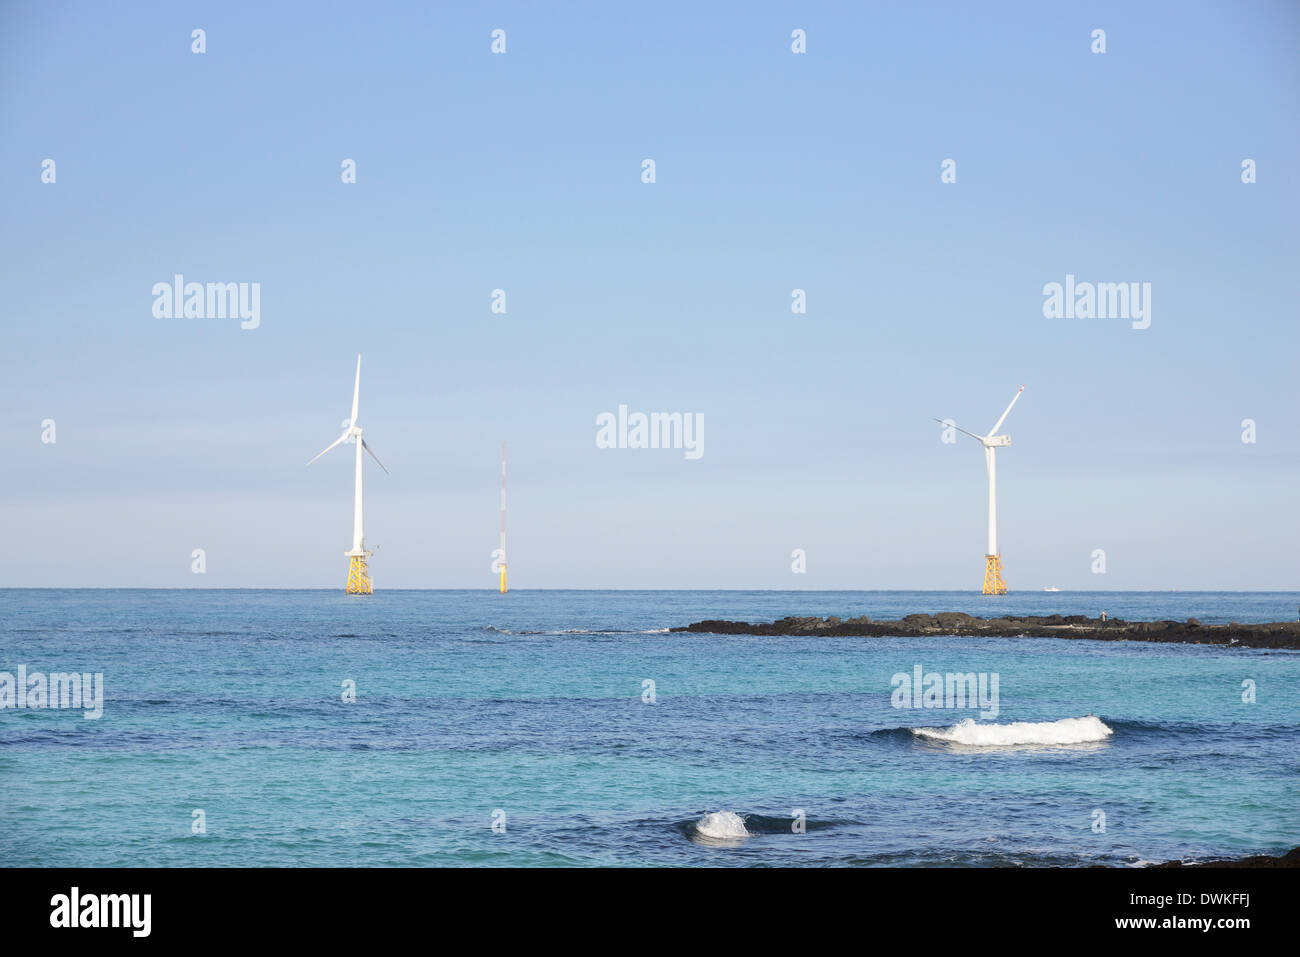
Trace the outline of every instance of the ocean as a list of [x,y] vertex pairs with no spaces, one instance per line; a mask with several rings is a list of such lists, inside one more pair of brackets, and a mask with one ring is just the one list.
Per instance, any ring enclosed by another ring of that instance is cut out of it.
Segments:
[[[102,717],[71,708],[0,709],[0,863],[6,866],[964,866],[1119,865],[1280,852],[1300,844],[1300,653],[1173,644],[1032,639],[762,638],[669,633],[666,629],[704,619],[772,620],[787,615],[898,617],[913,612],[963,611],[980,615],[1065,613],[1204,622],[1295,620],[1300,593],[1018,593],[993,599],[966,592],[594,591],[381,591],[366,599],[323,590],[41,590],[0,590],[0,672],[102,674]],[[972,674],[988,692],[981,707],[939,694],[938,707],[899,707],[897,675],[916,676]]]

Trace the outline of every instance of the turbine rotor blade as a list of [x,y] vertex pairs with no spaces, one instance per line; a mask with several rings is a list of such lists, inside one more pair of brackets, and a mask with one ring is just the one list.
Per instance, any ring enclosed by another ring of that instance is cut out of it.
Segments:
[[990,436],[994,435],[1004,422],[1012,408],[1026,387],[1022,385],[1001,416],[988,434]]
[[983,442],[985,437],[963,429],[946,420],[934,418],[934,420],[942,425],[956,429],[956,430]]
[[333,448],[340,444],[348,438],[350,430],[345,430],[340,437],[310,460],[307,465],[314,463],[318,459]]
[[373,452],[367,443],[362,438],[362,445],[365,450],[387,474],[391,474]]
[[359,391],[359,382],[361,362],[361,357],[359,353],[358,358],[354,388],[354,394],[352,403],[350,424],[349,428],[354,427],[356,423],[358,413]]

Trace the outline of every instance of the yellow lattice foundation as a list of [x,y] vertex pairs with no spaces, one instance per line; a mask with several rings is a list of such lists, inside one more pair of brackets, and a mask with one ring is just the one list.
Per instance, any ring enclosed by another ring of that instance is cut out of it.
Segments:
[[371,580],[368,571],[368,565],[365,557],[358,555],[352,555],[350,559],[349,573],[346,590],[346,594],[361,594],[368,595],[373,593]]
[[499,566],[500,581],[499,582],[499,591],[503,594],[507,592],[507,569],[505,564],[501,563]]
[[986,555],[986,565],[982,593],[986,595],[999,595],[1007,593],[1007,587],[1002,576],[1002,566],[1000,555]]

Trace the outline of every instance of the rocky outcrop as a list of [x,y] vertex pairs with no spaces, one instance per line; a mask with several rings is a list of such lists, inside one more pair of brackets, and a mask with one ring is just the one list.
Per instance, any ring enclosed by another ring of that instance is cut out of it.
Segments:
[[1258,855],[1244,858],[1202,861],[1173,861],[1152,865],[1158,868],[1300,868],[1300,846],[1282,855]]
[[1104,620],[1079,615],[1011,616],[984,619],[958,612],[941,612],[936,614],[912,613],[897,621],[875,621],[866,616],[851,618],[787,617],[768,624],[710,620],[670,629],[676,632],[785,636],[925,637],[930,636],[1029,638],[1040,637],[1116,641],[1176,642],[1271,649],[1300,649],[1300,621],[1251,624],[1203,625],[1193,617],[1184,621],[1130,621],[1112,618]]

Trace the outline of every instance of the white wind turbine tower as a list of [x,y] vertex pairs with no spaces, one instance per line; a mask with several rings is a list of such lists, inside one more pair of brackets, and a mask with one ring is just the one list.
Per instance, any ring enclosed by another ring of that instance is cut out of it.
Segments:
[[1012,443],[1009,434],[996,434],[1024,390],[1023,384],[987,435],[979,435],[959,428],[949,420],[934,420],[947,427],[951,427],[980,441],[984,448],[988,478],[988,546],[982,594],[1006,594],[1007,588],[1002,576],[1002,565],[997,540],[996,479],[995,448],[1008,446]]
[[361,356],[358,354],[356,375],[350,420],[340,437],[310,460],[308,466],[332,449],[350,438],[354,438],[356,446],[353,541],[351,549],[345,553],[350,559],[349,572],[346,590],[347,594],[372,594],[373,589],[368,570],[367,560],[372,553],[364,548],[362,473],[362,450],[367,451],[387,474],[386,469],[363,439],[363,429],[357,426]]

